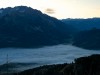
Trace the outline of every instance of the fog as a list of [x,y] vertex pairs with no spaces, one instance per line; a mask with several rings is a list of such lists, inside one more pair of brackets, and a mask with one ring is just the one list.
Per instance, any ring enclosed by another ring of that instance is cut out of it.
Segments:
[[33,65],[31,66],[32,68],[38,66],[50,64],[54,64],[69,63],[74,62],[74,59],[77,58],[85,56],[88,56],[92,54],[100,54],[100,51],[99,50],[95,51],[97,50],[87,50],[73,46],[69,45],[57,45],[55,46],[51,46],[33,49],[26,49],[10,48],[6,48],[0,49],[0,64],[3,64],[7,62],[7,53],[8,55],[8,62],[11,63],[21,63],[25,64],[29,64]]

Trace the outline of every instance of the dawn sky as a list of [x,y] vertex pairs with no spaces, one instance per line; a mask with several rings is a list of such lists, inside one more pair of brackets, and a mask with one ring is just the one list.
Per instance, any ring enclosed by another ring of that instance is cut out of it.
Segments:
[[54,17],[55,17],[59,19],[66,18],[87,18],[96,17],[100,17],[100,0],[0,0],[0,8],[10,7],[10,6],[12,7],[21,5],[28,6],[29,6],[35,9],[41,10],[42,12]]

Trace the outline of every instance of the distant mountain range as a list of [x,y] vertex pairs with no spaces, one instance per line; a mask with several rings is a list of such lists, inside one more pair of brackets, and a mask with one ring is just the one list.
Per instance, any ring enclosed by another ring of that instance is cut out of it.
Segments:
[[73,38],[73,45],[79,47],[87,49],[93,49],[100,50],[100,18],[90,18],[86,19],[66,19],[60,20],[63,22],[74,27],[75,28],[79,31]]
[[87,19],[62,19],[61,21],[65,23],[75,27],[76,28],[80,31],[85,30],[89,30],[93,28],[99,28],[100,30],[100,18],[89,18]]
[[53,45],[65,43],[68,43],[70,38],[73,33],[74,32],[75,32],[73,27],[71,27],[68,25],[55,18],[49,16],[45,14],[44,14],[38,10],[30,8],[31,7],[22,6],[18,6],[13,8],[9,7],[4,9],[0,9],[0,46],[1,48],[10,47],[21,47],[25,48],[30,47],[37,47],[47,45]]
[[100,42],[99,44],[100,38],[99,40],[100,36],[100,18],[96,18],[82,19],[67,19],[59,20],[55,18],[54,18],[42,13],[41,11],[34,9],[30,8],[32,7],[20,6],[16,6],[18,7],[10,8],[12,7],[4,8],[0,9],[0,48],[14,47],[23,48],[29,48],[40,47],[49,45],[66,44],[64,43],[68,44],[70,43],[74,45],[82,48],[91,49],[100,49]]

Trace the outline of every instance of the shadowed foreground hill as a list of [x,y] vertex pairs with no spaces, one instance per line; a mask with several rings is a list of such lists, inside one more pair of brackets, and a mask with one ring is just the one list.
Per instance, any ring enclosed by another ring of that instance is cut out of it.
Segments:
[[29,8],[31,7],[22,6],[18,6],[13,8],[9,7],[4,9],[0,9],[0,47],[35,47],[47,45],[54,45],[64,43],[68,43],[69,40],[71,35],[72,35],[72,32],[71,27],[64,23],[60,21],[55,18],[54,18],[42,13],[42,12],[35,9]]
[[[32,69],[25,71],[22,72],[17,75],[100,75],[100,55],[92,55],[92,56],[77,58],[79,59],[75,59],[75,63],[67,64],[52,65],[44,66],[37,68]],[[16,75],[18,74],[13,74]]]

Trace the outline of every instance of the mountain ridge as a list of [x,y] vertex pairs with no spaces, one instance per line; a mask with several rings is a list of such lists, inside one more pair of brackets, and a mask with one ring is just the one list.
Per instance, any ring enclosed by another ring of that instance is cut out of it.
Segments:
[[23,6],[18,6],[13,8],[9,7],[4,9],[0,9],[2,10],[2,13],[0,15],[0,45],[1,43],[0,47],[32,47],[48,45],[53,45],[57,44],[68,43],[69,40],[73,31],[69,30],[72,29],[66,24],[60,21],[55,18],[54,18],[42,13],[42,12],[35,9],[29,8],[31,7]]
[[94,17],[96,18],[91,18],[83,19],[79,18],[81,19],[62,19],[61,21],[67,24],[71,25],[80,31],[87,30],[91,30],[93,28],[99,28],[100,30],[100,18],[98,17],[99,18]]

